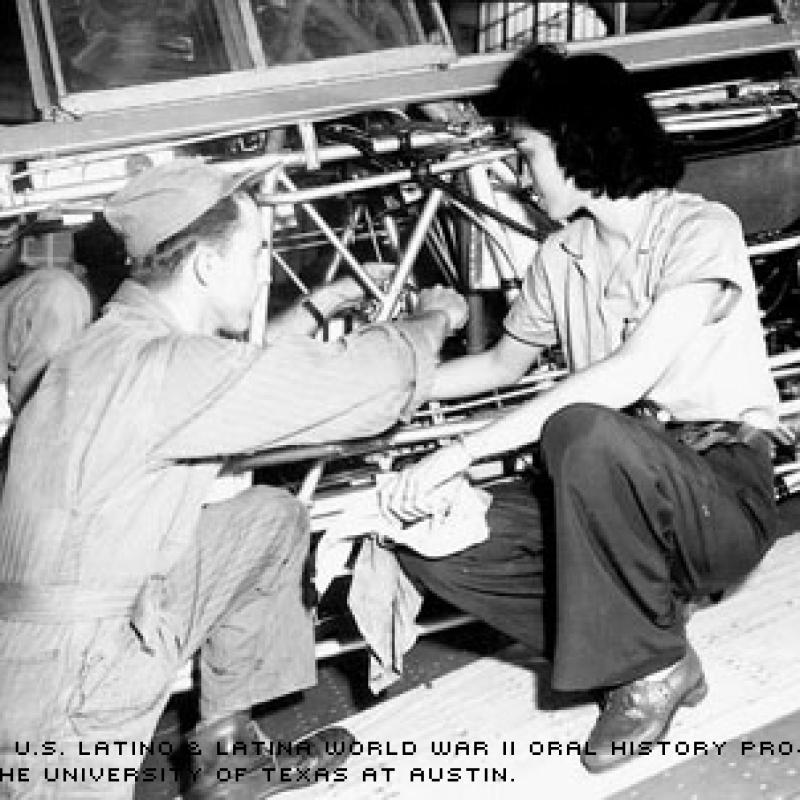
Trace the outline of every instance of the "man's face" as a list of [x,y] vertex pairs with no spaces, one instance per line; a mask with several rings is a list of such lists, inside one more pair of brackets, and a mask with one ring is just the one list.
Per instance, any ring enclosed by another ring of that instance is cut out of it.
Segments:
[[554,145],[548,136],[536,130],[519,125],[514,128],[513,135],[517,149],[523,157],[528,168],[531,184],[531,189],[541,207],[555,220],[564,220],[570,217],[584,205],[586,198],[585,194],[576,188],[572,179],[565,177],[564,171],[557,161]]
[[250,325],[250,316],[259,288],[269,278],[263,246],[263,228],[261,216],[254,202],[248,199],[239,201],[241,213],[240,224],[232,236],[226,249],[219,254],[219,262],[210,275],[210,304],[214,317],[215,327],[220,332],[240,337]]

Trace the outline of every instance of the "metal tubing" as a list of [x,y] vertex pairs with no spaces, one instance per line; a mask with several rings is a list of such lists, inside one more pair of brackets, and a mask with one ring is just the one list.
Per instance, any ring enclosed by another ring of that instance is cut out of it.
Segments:
[[390,214],[386,213],[382,219],[382,226],[387,240],[392,248],[399,254],[400,250],[400,239],[399,230],[395,219]]
[[325,464],[325,459],[321,458],[314,461],[305,476],[297,494],[298,499],[307,506],[311,505],[313,501],[313,495],[323,475]]
[[390,287],[382,301],[381,309],[377,317],[378,321],[385,321],[390,319],[404,286],[427,235],[428,229],[441,203],[443,193],[442,189],[434,188],[430,193],[421,212],[394,276]]
[[[492,255],[496,270],[500,279],[514,279],[518,278],[516,267],[509,251],[505,248],[505,244],[494,238],[495,232],[489,228],[484,217],[456,199],[450,198],[449,202],[471,221],[485,234],[492,249]],[[508,270],[503,270],[499,263],[502,259],[508,265]],[[497,257],[502,256],[501,260]]]
[[[52,205],[81,200],[102,200],[122,188],[127,181],[127,177],[112,177],[26,190],[12,196],[12,207],[0,210],[0,214],[7,216],[44,210]],[[94,157],[83,159],[72,157],[62,159],[41,170],[31,169],[18,172],[9,177],[11,182],[25,178],[35,183],[36,175],[45,175],[88,164],[121,162],[130,155],[162,151],[199,141],[193,139],[179,142],[166,142],[160,147],[136,147],[114,150],[102,158]],[[215,163],[219,168],[232,173],[266,171],[281,167],[287,169],[306,166],[307,155],[303,152],[287,153],[272,153],[245,159]],[[351,145],[332,145],[318,148],[317,154],[321,164],[332,164],[360,157],[361,153]],[[398,173],[392,173],[390,178],[371,185],[345,181],[336,185],[336,190],[322,196],[327,197],[360,188],[375,188],[412,179],[410,169]],[[426,133],[411,135],[411,148],[419,148],[457,142],[464,139],[449,133]],[[402,144],[400,137],[392,136],[373,140],[371,145],[377,154],[398,152]],[[323,199],[314,196],[291,198],[280,195],[274,198],[270,192],[264,199],[264,203],[302,202],[306,200]],[[513,149],[508,147],[489,150],[482,160],[496,160],[513,154]],[[454,163],[453,169],[459,169],[470,164]]]
[[800,362],[800,350],[793,350],[773,355],[768,358],[770,369],[775,370]]
[[[318,661],[367,648],[368,646],[365,640],[359,637],[349,640],[336,640],[324,639],[315,644],[315,656]],[[433,622],[416,623],[417,635],[422,636],[448,630],[475,622],[475,618],[467,614],[458,613]]]
[[[482,221],[487,232],[487,243],[498,273],[501,280],[511,280],[520,278],[513,260],[509,257],[511,246],[505,229],[492,216],[486,216]],[[486,169],[484,165],[477,165],[466,169],[467,180],[472,196],[481,202],[500,214]]]
[[273,253],[274,260],[280,265],[284,272],[295,285],[302,295],[309,295],[310,293],[308,288],[290,266],[286,260],[278,253]]
[[[364,212],[364,206],[358,205],[354,209],[348,222],[343,231],[341,241],[344,247],[349,247],[355,238],[356,231]],[[333,256],[323,278],[324,283],[330,283],[335,277],[337,273],[343,257],[339,249],[335,249]]]
[[[301,205],[336,249],[342,256],[358,277],[374,296],[382,301],[383,295],[379,288],[362,267],[354,256],[342,243],[328,224],[317,210],[308,202],[300,202]],[[296,194],[296,187],[287,175],[281,174],[277,179],[292,192]]]
[[[259,202],[266,204],[303,203],[326,199],[348,192],[381,188],[399,183],[414,181],[417,177],[411,169],[403,169],[392,172],[330,184],[326,186],[315,187],[303,190],[296,190],[289,196],[282,194],[271,196],[259,195]],[[511,147],[480,152],[471,155],[454,157],[429,165],[428,172],[433,175],[438,176],[508,157],[514,154],[515,150]]]
[[756,244],[748,246],[747,250],[750,257],[761,256],[784,251],[798,247],[800,247],[800,235],[787,235],[787,236],[768,242]]
[[[251,314],[249,333],[249,341],[259,346],[264,346],[266,339],[267,318],[271,285],[271,266],[274,253],[274,237],[273,233],[275,210],[273,206],[263,209],[264,240],[263,244],[268,267],[258,290]],[[264,177],[262,182],[272,190],[277,179],[277,170],[272,169]]]

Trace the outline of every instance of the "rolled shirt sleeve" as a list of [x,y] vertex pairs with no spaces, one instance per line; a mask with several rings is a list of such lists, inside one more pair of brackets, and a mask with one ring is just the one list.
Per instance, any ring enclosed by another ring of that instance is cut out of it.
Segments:
[[157,402],[152,453],[157,459],[193,459],[282,446],[310,444],[374,435],[386,429],[427,399],[433,379],[435,353],[410,323],[376,324],[330,344],[303,336],[287,337],[265,348],[208,337],[169,337],[158,341],[156,358],[163,360],[163,381]]
[[547,252],[552,243],[548,240],[538,252],[532,265],[527,271],[521,289],[520,295],[516,298],[504,320],[503,327],[507,334],[520,341],[536,346],[548,347],[557,344],[558,334],[549,282],[545,267]]
[[662,270],[655,291],[655,298],[674,288],[692,283],[714,281],[719,283],[721,290],[713,310],[713,317],[716,322],[729,314],[741,295],[743,290],[751,285],[750,267],[741,224],[737,216],[726,207],[718,203],[706,203],[698,207],[677,225],[669,242],[664,243],[666,247]]

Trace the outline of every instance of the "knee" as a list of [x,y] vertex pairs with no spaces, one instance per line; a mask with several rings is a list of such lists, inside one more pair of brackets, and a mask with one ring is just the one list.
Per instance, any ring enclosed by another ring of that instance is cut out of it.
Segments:
[[398,562],[407,577],[421,593],[428,590],[445,599],[452,599],[454,593],[463,583],[467,572],[462,561],[457,555],[443,558],[432,559],[424,557],[410,550],[403,548],[398,548],[395,552]]
[[257,485],[246,490],[240,495],[241,501],[247,505],[249,514],[254,523],[250,527],[254,544],[265,553],[266,558],[271,561],[279,550],[283,561],[308,553],[310,541],[310,529],[307,507],[288,491],[269,486]]
[[284,489],[263,485],[253,486],[250,490],[257,499],[258,504],[262,507],[264,517],[268,520],[268,524],[273,525],[277,523],[304,529],[308,527],[308,513],[306,505],[291,493]]
[[565,473],[575,477],[587,471],[596,472],[599,464],[604,462],[609,451],[618,445],[619,439],[616,421],[619,412],[602,406],[584,403],[568,405],[551,416],[545,424],[541,438],[542,457],[548,472],[554,478]]

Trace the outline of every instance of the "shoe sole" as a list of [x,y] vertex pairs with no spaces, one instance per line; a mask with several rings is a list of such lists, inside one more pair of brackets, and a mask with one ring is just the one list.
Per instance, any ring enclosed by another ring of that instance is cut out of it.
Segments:
[[672,717],[680,706],[685,706],[692,707],[697,705],[704,700],[708,693],[708,685],[704,675],[695,687],[690,690],[681,700],[676,706],[670,718],[670,723]]

